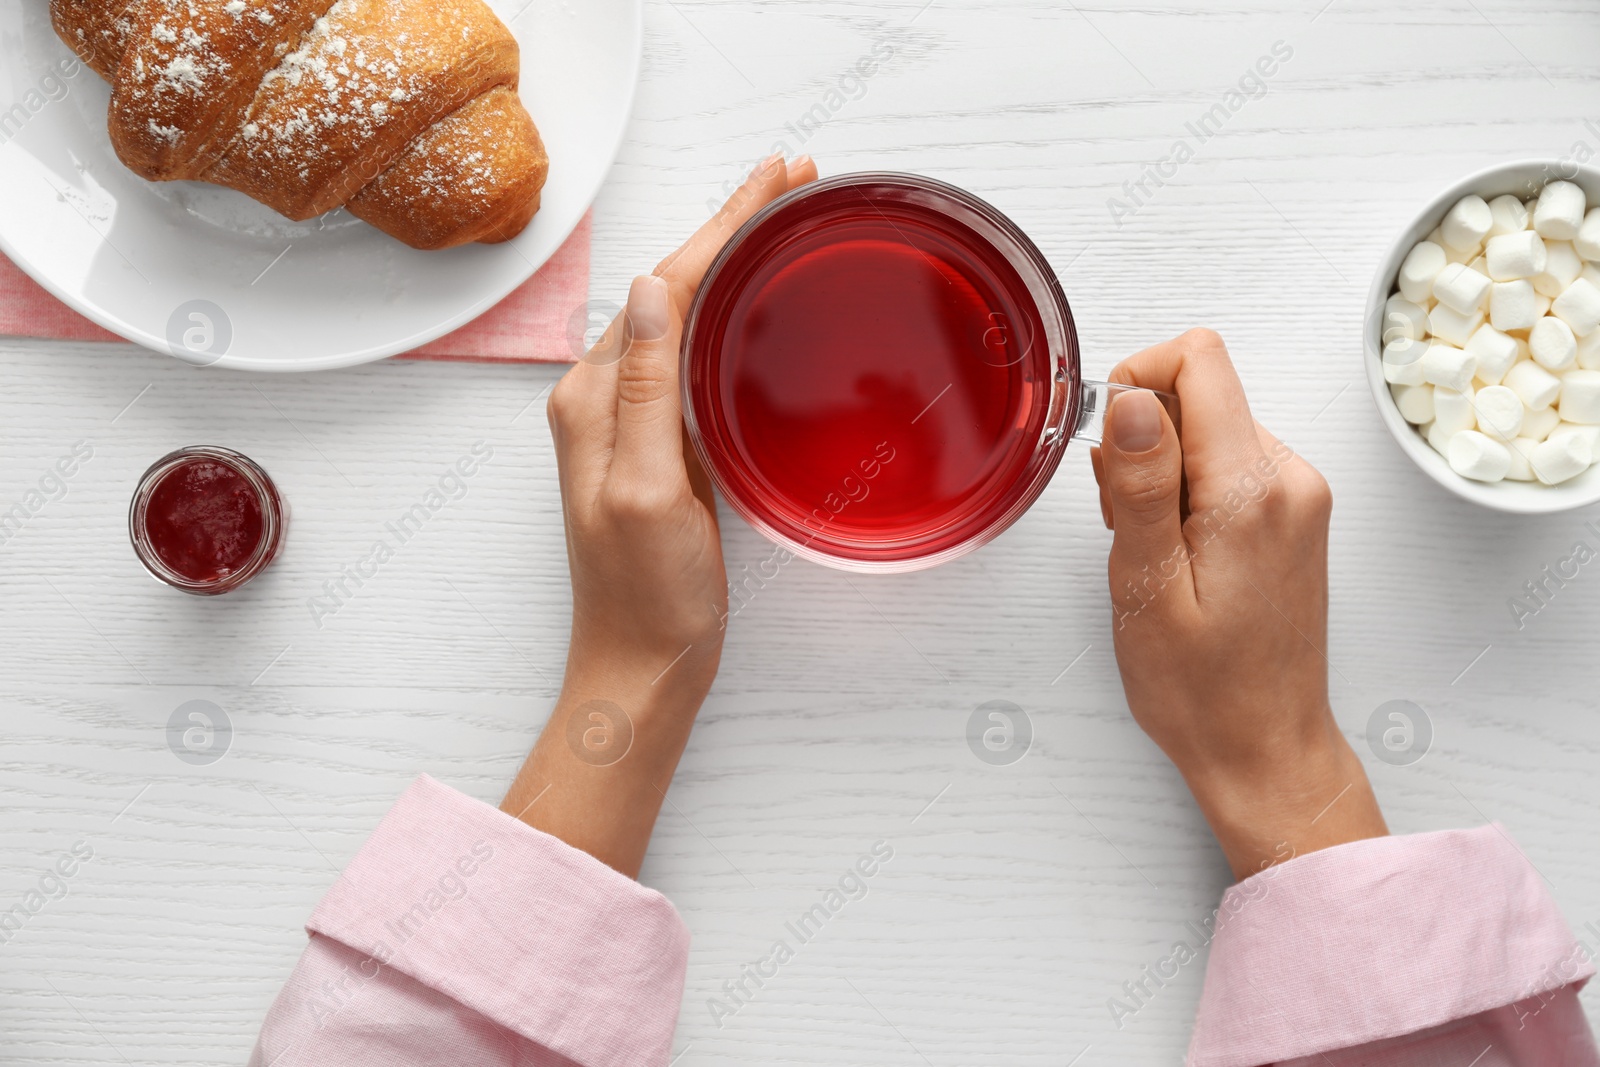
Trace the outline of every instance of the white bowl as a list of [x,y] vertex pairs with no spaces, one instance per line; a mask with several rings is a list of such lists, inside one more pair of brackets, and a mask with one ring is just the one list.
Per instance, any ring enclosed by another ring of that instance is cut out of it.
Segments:
[[1435,195],[1391,245],[1372,282],[1363,331],[1366,372],[1378,411],[1395,440],[1416,465],[1446,489],[1467,500],[1507,513],[1544,514],[1576,509],[1600,501],[1600,464],[1558,487],[1519,482],[1480,483],[1459,476],[1399,413],[1385,380],[1381,363],[1383,306],[1395,289],[1398,269],[1411,248],[1429,234],[1458,200],[1473,192],[1487,200],[1509,192],[1527,200],[1551,180],[1570,180],[1584,189],[1590,207],[1600,206],[1600,169],[1553,160],[1523,160],[1493,166],[1463,178]]

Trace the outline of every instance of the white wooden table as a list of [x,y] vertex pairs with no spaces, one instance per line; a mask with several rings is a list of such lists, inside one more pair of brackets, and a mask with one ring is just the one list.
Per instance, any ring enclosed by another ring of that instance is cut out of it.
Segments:
[[[973,189],[1018,219],[1060,271],[1094,372],[1151,341],[1206,323],[1229,340],[1259,416],[1326,472],[1336,490],[1331,651],[1334,707],[1363,756],[1368,716],[1389,699],[1414,699],[1432,719],[1432,751],[1412,766],[1368,763],[1393,828],[1400,833],[1504,821],[1577,926],[1600,919],[1593,807],[1600,798],[1600,566],[1587,569],[1519,632],[1506,602],[1581,539],[1600,548],[1588,514],[1515,520],[1455,501],[1408,464],[1376,419],[1359,364],[1361,303],[1379,253],[1419,200],[1461,173],[1504,158],[1600,151],[1600,3],[1595,0],[1311,0],[1303,4],[904,0],[652,0],[637,118],[597,208],[594,298],[612,299],[705,216],[707,201],[776,143],[818,155],[826,172],[882,167],[926,172]],[[554,465],[541,407],[556,369],[395,362],[295,379],[203,372],[132,347],[0,341],[0,512],[15,504],[79,440],[94,457],[0,552],[0,911],[21,900],[62,852],[83,841],[94,857],[0,949],[0,1064],[239,1064],[304,942],[299,924],[405,783],[422,771],[494,803],[545,719],[563,661],[568,595]],[[1106,1002],[1213,909],[1227,872],[1178,777],[1127,717],[1109,644],[1102,530],[1085,452],[1075,448],[1032,513],[986,550],[932,573],[854,580],[796,561],[736,617],[721,675],[664,810],[642,880],[670,894],[695,934],[677,1064],[1155,1065],[1180,1061],[1203,972],[1196,962],[1119,1029]],[[163,590],[141,573],[125,541],[125,509],[136,476],[169,447],[203,440],[240,448],[270,469],[295,509],[288,551],[246,592],[211,603]],[[895,857],[748,1005],[718,1027],[706,1004],[877,840]],[[337,614],[317,625],[307,604],[478,440],[495,458]],[[964,739],[973,708],[999,698],[1027,710],[1035,738],[1026,758],[1005,767],[980,762]],[[196,698],[223,707],[235,729],[225,758],[202,767],[176,759],[165,732],[174,709]],[[1294,54],[1205,144],[1186,130],[1281,40]],[[1117,226],[1106,203],[1184,137],[1195,154]],[[731,518],[724,534],[731,568],[764,558],[764,543]],[[841,76],[885,42],[894,52],[864,84]]]

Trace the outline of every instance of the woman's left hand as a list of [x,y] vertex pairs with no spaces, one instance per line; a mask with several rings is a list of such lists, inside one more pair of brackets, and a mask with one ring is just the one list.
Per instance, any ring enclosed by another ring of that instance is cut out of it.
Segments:
[[684,434],[679,388],[679,347],[686,311],[711,261],[740,226],[779,195],[818,176],[808,156],[789,164],[777,155],[760,165],[725,207],[676,252],[631,285],[627,308],[592,351],[558,382],[547,407],[559,469],[573,596],[572,630],[563,690],[539,740],[501,808],[628,874],[636,876],[662,799],[720,660],[728,594],[712,488]]
[[717,666],[727,601],[727,586],[710,483],[684,436],[678,378],[679,348],[685,313],[706,270],[726,241],[749,217],[779,195],[816,177],[815,165],[805,158],[791,168],[777,155],[762,164],[728,204],[652,274],[634,279],[626,308],[595,347],[556,385],[548,409],[560,473],[575,610],[568,672],[635,670],[653,676],[671,664],[681,684],[708,687]]

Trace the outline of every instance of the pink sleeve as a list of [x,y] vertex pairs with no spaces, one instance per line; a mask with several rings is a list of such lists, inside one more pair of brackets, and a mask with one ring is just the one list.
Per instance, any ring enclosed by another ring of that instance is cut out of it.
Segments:
[[1497,824],[1476,829],[1359,841],[1295,858],[1232,886],[1223,896],[1187,1064],[1193,1067],[1258,1067],[1269,1064],[1387,1067],[1546,1067],[1597,1067],[1600,1057],[1575,994],[1594,972],[1588,949],[1574,938],[1535,869]]
[[688,932],[668,900],[586,855],[424,775],[409,787],[320,903],[307,925],[311,943],[266,1018],[250,1067],[410,1067],[414,1065],[532,1067],[636,1067],[667,1064],[685,979]]

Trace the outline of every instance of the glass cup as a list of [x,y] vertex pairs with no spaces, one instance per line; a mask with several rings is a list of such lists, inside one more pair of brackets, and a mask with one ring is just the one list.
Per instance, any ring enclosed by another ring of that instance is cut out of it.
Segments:
[[[680,374],[685,425],[699,457],[727,503],[762,534],[795,554],[843,570],[891,573],[935,566],[978,548],[1013,524],[1044,491],[1070,438],[1100,442],[1109,401],[1128,387],[1083,379],[1075,324],[1059,281],[1036,246],[1002,212],[962,189],[918,175],[862,172],[813,182],[776,199],[738,230],[710,266],[687,314]],[[1176,398],[1157,393],[1177,423]]]

